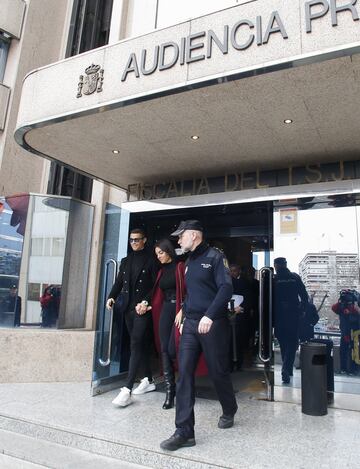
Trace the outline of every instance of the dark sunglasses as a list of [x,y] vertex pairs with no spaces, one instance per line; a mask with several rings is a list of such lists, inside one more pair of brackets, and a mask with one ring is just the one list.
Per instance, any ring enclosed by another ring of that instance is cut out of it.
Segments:
[[142,239],[143,241],[144,237],[138,238],[131,238],[130,236],[129,241],[131,243],[139,243]]

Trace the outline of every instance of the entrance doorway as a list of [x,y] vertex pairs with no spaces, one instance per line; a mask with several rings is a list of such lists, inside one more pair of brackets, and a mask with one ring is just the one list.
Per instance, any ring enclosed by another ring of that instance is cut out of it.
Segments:
[[[182,209],[171,211],[158,211],[132,214],[130,218],[130,229],[141,227],[148,233],[148,242],[151,246],[159,239],[169,237],[169,233],[173,232],[181,220],[192,219],[198,219],[204,228],[205,239],[209,245],[224,251],[230,266],[237,266],[239,279],[234,280],[234,285],[239,285],[240,290],[234,292],[246,298],[243,305],[244,312],[231,321],[232,334],[229,358],[235,391],[260,398],[266,398],[271,392],[272,377],[268,377],[268,367],[264,376],[265,366],[257,356],[259,334],[258,307],[259,281],[254,276],[266,263],[272,250],[273,232],[272,222],[273,206],[272,202],[260,202],[240,205],[223,205]],[[197,377],[197,392],[200,397],[215,398],[215,392],[211,383],[207,377]],[[175,239],[174,246],[179,247]]]
[[[233,374],[235,389],[256,398],[261,398],[300,402],[301,374],[298,350],[295,356],[293,375],[288,383],[282,383],[282,361],[279,339],[274,335],[272,315],[277,316],[271,300],[274,258],[286,257],[289,270],[300,276],[308,294],[309,303],[313,304],[319,317],[316,324],[310,324],[310,336],[306,337],[331,341],[331,361],[333,368],[335,399],[335,406],[345,408],[355,408],[360,392],[360,338],[359,222],[359,196],[355,194],[341,195],[308,196],[285,201],[278,200],[237,204],[195,207],[177,209],[126,213],[127,229],[119,222],[125,245],[129,230],[136,227],[144,228],[148,235],[148,245],[153,246],[156,241],[169,235],[183,219],[199,219],[204,226],[207,242],[223,250],[230,264],[237,264],[246,271],[254,269],[256,278],[260,283],[260,299],[251,332],[246,335],[246,345],[242,342],[236,356],[230,355],[229,359],[234,366]],[[102,383],[109,383],[113,388],[126,371],[127,357],[126,333],[119,329],[113,331],[111,344],[108,340],[109,333],[97,334],[95,364],[101,353],[109,349],[110,364],[105,366],[95,365],[94,381],[100,393]],[[201,396],[212,397],[211,384],[204,377],[197,383]],[[341,299],[341,295],[354,305],[350,326]],[[108,321],[105,310],[100,308],[99,320],[105,317],[104,324]],[[255,354],[255,347],[259,347],[259,339],[262,361]],[[237,369],[239,354],[243,360],[241,371]],[[114,239],[113,244],[120,247],[122,240]],[[301,317],[305,311],[299,311]]]
[[[273,202],[255,202],[257,203],[212,206],[173,210],[132,213],[129,218],[128,232],[134,228],[143,228],[147,234],[147,246],[152,246],[160,239],[168,237],[183,219],[199,219],[205,229],[205,239],[210,245],[222,250],[230,263],[240,267],[243,282],[251,284],[252,306],[248,297],[244,308],[244,313],[236,318],[232,327],[232,342],[229,357],[229,363],[233,371],[234,386],[237,391],[261,398],[272,396],[272,364],[268,358],[265,365],[257,356],[257,348],[259,343],[258,298],[259,286],[256,277],[261,269],[269,262],[273,239]],[[122,380],[127,369],[129,341],[123,324],[119,324],[118,318],[109,321],[108,312],[99,304],[98,330],[96,343],[94,369],[94,381],[95,393],[115,387],[118,380]],[[215,396],[212,386],[207,377],[198,377],[197,387],[199,396],[211,398]],[[108,291],[114,279],[114,261],[107,259],[107,269],[104,269],[104,289]],[[265,355],[270,358],[271,343],[268,341]],[[160,363],[155,361],[154,365],[160,373]],[[118,240],[112,240],[111,244],[118,245]],[[114,208],[109,214],[114,218]],[[110,322],[112,323],[111,334],[109,328]],[[174,239],[174,247],[179,247]],[[107,295],[103,295],[102,304]],[[252,280],[247,280],[249,275]],[[108,359],[104,359],[105,354]]]

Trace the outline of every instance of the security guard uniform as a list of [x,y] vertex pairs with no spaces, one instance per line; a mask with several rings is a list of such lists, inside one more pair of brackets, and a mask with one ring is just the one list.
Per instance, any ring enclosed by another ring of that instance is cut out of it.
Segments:
[[[222,252],[202,242],[195,250],[190,253],[185,272],[187,292],[183,307],[185,317],[179,350],[179,377],[176,390],[176,433],[185,438],[194,438],[194,408],[195,401],[194,378],[196,368],[201,352],[204,353],[210,376],[213,381],[224,415],[233,416],[237,410],[237,406],[230,375],[228,359],[230,332],[230,327],[227,315],[227,305],[233,292],[231,277],[225,256]],[[199,322],[204,315],[214,321],[209,332],[201,335],[198,331]]]

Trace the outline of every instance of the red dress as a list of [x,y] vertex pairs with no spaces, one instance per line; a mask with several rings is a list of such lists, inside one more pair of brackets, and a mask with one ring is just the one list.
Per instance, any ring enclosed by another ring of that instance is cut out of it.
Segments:
[[[164,298],[163,292],[159,286],[160,279],[164,270],[160,268],[155,282],[151,304],[152,308],[152,313],[154,333],[155,345],[160,356],[161,350],[159,331],[159,324]],[[176,283],[176,313],[180,310],[186,294],[185,275],[185,263],[181,261],[177,263],[175,271]],[[203,354],[201,354],[196,371],[196,376],[203,376],[208,374],[207,368]],[[175,332],[175,343],[176,351],[178,351],[179,343],[181,339],[181,336],[178,328],[174,324]]]

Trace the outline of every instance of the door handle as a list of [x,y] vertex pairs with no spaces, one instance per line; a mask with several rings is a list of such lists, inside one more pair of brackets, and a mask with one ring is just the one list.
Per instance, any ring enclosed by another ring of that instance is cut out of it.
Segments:
[[[105,360],[102,359],[103,348],[104,344],[105,326],[105,318],[107,310],[106,305],[106,300],[105,302],[104,309],[101,322],[100,335],[100,356],[98,360],[101,366],[105,367],[109,365],[111,360],[110,361],[111,347],[112,338],[113,322],[113,305],[110,311],[109,326],[109,338],[108,342],[107,355]],[[105,269],[105,279],[104,292],[106,296],[108,284],[108,279],[109,267],[111,264],[114,266],[113,273],[113,284],[115,283],[117,272],[117,263],[114,259],[110,259],[106,262]]]
[[[260,271],[259,298],[259,349],[258,356],[263,363],[269,363],[272,356],[272,292],[273,272],[270,267],[263,267]],[[269,310],[268,311],[267,317],[265,317],[265,309]],[[263,349],[268,348],[268,351]],[[269,356],[266,356],[266,351]]]

